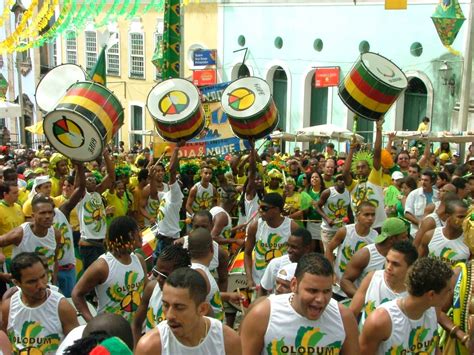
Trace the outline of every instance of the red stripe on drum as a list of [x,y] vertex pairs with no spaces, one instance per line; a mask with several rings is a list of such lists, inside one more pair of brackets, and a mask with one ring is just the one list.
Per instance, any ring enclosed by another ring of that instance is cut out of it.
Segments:
[[268,112],[259,119],[252,122],[242,122],[242,118],[237,121],[229,116],[229,121],[235,134],[242,138],[254,137],[259,138],[263,137],[274,129],[277,124],[277,112],[276,107],[272,104]]
[[371,85],[362,78],[358,71],[354,71],[350,73],[351,79],[358,88],[362,92],[370,98],[378,102],[389,105],[396,101],[397,96],[392,96],[384,94]]
[[156,120],[154,121],[156,126],[160,128],[160,130],[171,133],[182,131],[186,131],[195,127],[201,122],[205,119],[204,118],[200,111],[197,111],[196,113],[185,122],[180,124],[166,124],[161,121]]
[[83,87],[75,88],[73,87],[69,92],[68,90],[67,96],[76,96],[85,97],[95,102],[99,105],[103,107],[104,111],[108,114],[109,118],[115,127],[121,125],[119,112],[117,112],[115,107],[108,101],[106,97],[97,92],[92,90],[88,86],[88,88]]

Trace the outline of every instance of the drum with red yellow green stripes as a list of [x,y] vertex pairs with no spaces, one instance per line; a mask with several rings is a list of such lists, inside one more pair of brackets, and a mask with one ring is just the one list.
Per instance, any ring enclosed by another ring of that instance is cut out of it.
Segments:
[[265,137],[274,130],[278,123],[278,111],[272,97],[268,83],[262,79],[255,77],[246,77],[238,79],[230,84],[224,91],[221,100],[221,104],[224,111],[228,116],[229,122],[235,135],[242,139],[259,139]]
[[71,85],[54,109],[45,116],[43,124],[44,132],[48,140],[56,150],[71,159],[84,162],[94,160],[102,154],[104,148],[113,138],[123,124],[124,120],[124,111],[120,102],[114,94],[104,86],[93,82],[83,81]]
[[205,116],[201,103],[199,90],[190,82],[184,79],[175,78],[166,80],[156,85],[150,92],[147,99],[147,107],[151,115],[154,119],[156,129],[162,138],[168,141],[175,142],[182,140],[189,140],[195,137],[203,130],[205,123]]
[[401,69],[388,59],[375,53],[368,52],[363,54],[343,80],[339,86],[339,95],[341,99],[348,108],[356,114],[369,120],[377,121],[387,112],[403,91],[408,86],[408,81]]

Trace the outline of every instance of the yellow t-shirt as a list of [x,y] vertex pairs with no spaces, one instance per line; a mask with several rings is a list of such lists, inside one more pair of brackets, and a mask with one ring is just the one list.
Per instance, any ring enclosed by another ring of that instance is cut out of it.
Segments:
[[284,208],[285,212],[291,211],[294,212],[295,210],[299,210],[301,207],[301,197],[300,193],[296,192],[291,196],[287,196],[285,200],[285,203]]
[[283,190],[282,188],[278,188],[274,190],[269,188],[270,187],[266,187],[265,190],[267,194],[272,193],[277,193],[281,195],[282,197],[283,195]]
[[418,132],[428,132],[429,130],[429,126],[425,122],[421,122],[418,127]]
[[122,198],[120,198],[115,194],[117,193],[112,193],[108,190],[102,194],[105,199],[106,199],[107,205],[108,206],[112,206],[115,208],[112,217],[113,218],[127,215],[127,214],[129,207],[129,203],[127,198],[125,194],[124,194]]
[[[16,203],[12,206],[9,206],[4,200],[0,200],[0,235],[4,235],[11,230],[21,225],[25,220],[22,210],[20,205]],[[6,247],[2,248],[3,253],[7,259],[11,259],[12,252],[13,246],[11,245]]]
[[382,178],[381,183],[382,181],[382,186],[384,189],[392,185],[392,182],[391,175],[382,173]]
[[328,181],[324,179],[324,175],[323,174],[323,179],[325,188],[328,188],[334,186],[335,182],[333,177]]
[[19,188],[19,192],[18,203],[21,205],[23,205],[26,201],[27,200],[29,195],[29,191],[27,191],[25,187],[21,187],[23,188]]
[[50,196],[52,197],[56,197],[61,195],[62,191],[61,180],[53,176],[54,177],[50,177],[51,187],[51,192]]

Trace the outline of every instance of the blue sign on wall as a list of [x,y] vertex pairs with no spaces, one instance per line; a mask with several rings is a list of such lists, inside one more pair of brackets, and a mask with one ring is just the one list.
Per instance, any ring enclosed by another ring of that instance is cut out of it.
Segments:
[[196,66],[200,66],[215,65],[216,63],[216,50],[196,50],[198,51],[194,51],[193,56],[194,65]]

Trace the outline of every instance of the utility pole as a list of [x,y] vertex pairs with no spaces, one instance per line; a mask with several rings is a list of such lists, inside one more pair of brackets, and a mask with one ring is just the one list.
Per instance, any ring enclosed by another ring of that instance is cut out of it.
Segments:
[[16,52],[16,57],[15,55],[18,81],[18,100],[20,107],[20,114],[18,127],[19,131],[18,134],[19,140],[19,144],[23,144],[25,141],[24,112],[23,91],[22,85],[21,72],[19,56],[19,52]]

